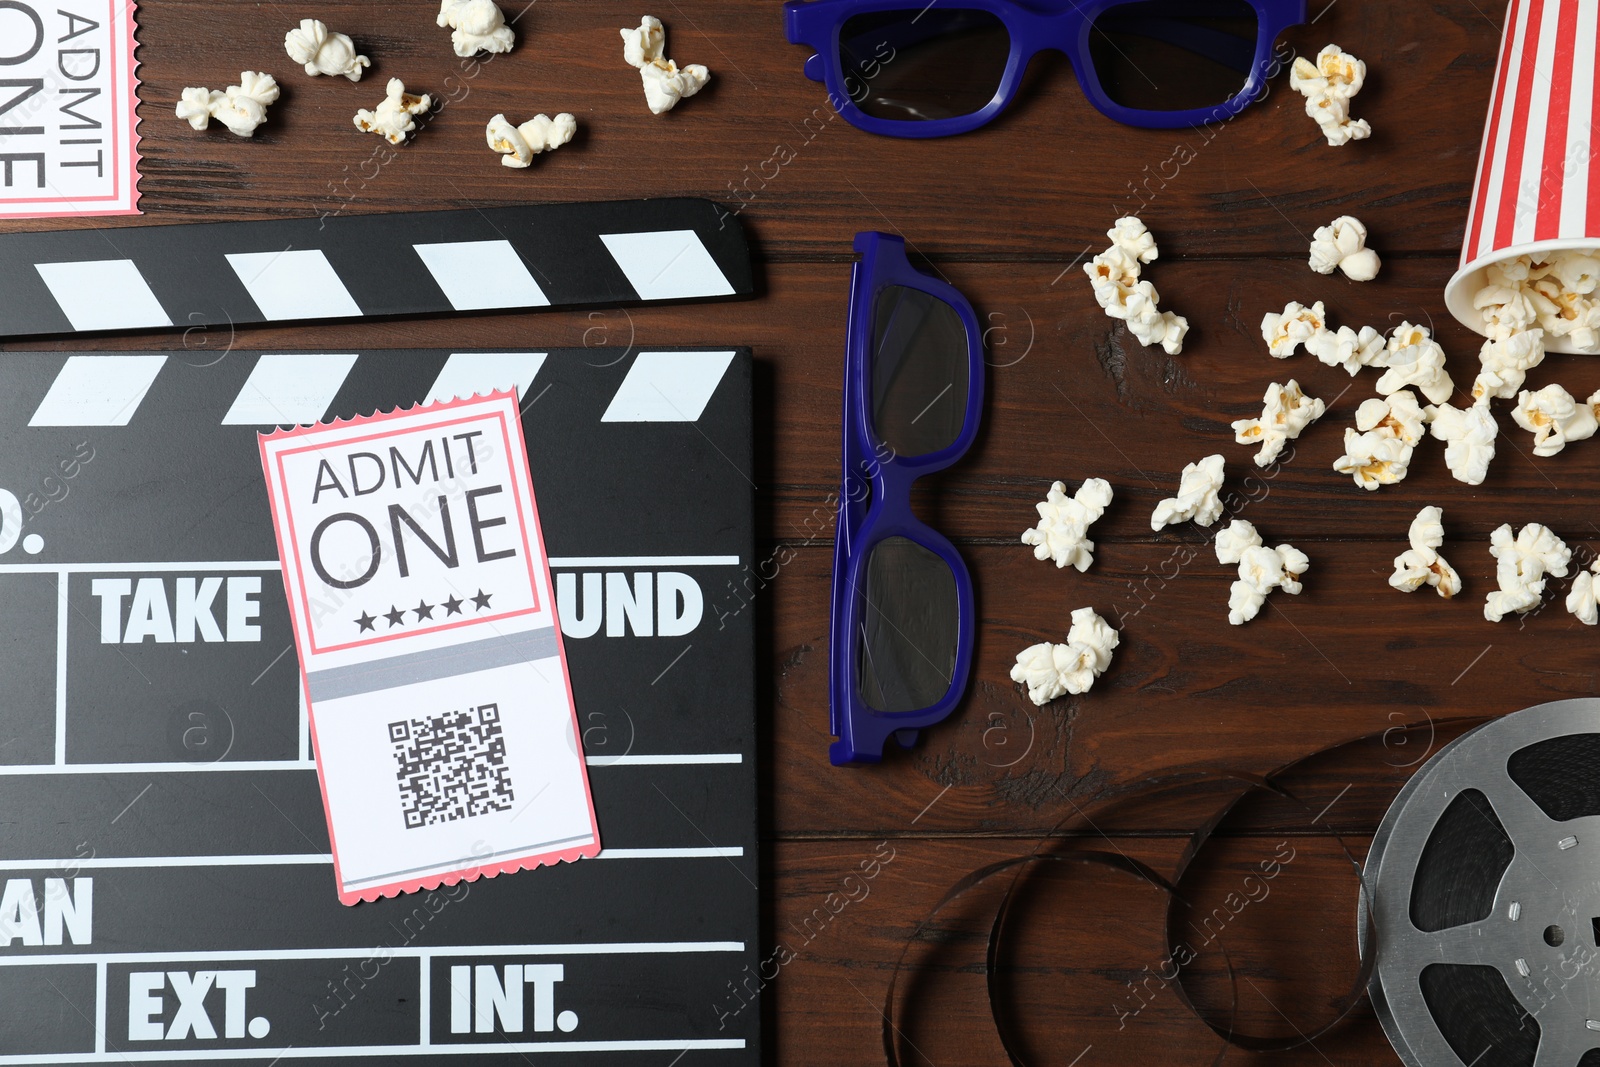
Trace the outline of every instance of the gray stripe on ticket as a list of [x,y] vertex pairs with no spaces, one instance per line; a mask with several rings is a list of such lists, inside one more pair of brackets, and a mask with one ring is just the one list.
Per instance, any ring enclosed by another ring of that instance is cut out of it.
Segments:
[[308,695],[313,703],[444,678],[525,662],[554,657],[559,654],[554,626],[530,631],[497,636],[463,644],[394,656],[372,662],[310,672],[307,676]]

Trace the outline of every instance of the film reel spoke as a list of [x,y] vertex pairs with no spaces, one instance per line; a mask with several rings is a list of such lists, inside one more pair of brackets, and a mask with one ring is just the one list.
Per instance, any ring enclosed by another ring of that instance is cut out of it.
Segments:
[[1551,844],[1565,836],[1565,832],[1554,832],[1559,827],[1510,776],[1502,765],[1497,767],[1485,767],[1482,776],[1475,781],[1475,787],[1484,793],[1495,813],[1514,841],[1534,842],[1546,835],[1551,835]]
[[1431,952],[1435,962],[1445,964],[1498,965],[1493,948],[1499,934],[1496,919],[1492,918],[1406,939],[1397,948],[1415,951],[1424,947]]
[[[1548,1019],[1543,1027],[1532,1067],[1576,1067],[1590,1045],[1582,1040],[1571,1040],[1572,1035],[1566,1025],[1548,1025],[1553,1021]],[[1578,1020],[1579,1034],[1583,1033],[1583,1020]],[[1569,1020],[1562,1019],[1561,1023],[1566,1024]],[[1591,1031],[1589,1036],[1596,1036]]]

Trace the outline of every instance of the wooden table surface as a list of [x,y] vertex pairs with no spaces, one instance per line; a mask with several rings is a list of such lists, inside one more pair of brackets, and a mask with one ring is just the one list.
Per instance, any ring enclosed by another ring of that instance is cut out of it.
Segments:
[[[667,0],[670,56],[712,68],[713,87],[664,118],[649,115],[616,36],[642,9],[596,0],[539,0],[520,12],[518,49],[488,62],[455,60],[428,4],[147,1],[141,5],[143,216],[127,225],[674,195],[701,195],[739,209],[760,261],[757,299],[716,305],[378,322],[362,326],[364,346],[745,344],[756,351],[758,571],[725,599],[759,618],[765,950],[784,961],[763,992],[768,1060],[784,1063],[881,1064],[880,1010],[894,963],[915,926],[962,873],[1062,837],[1062,846],[1125,853],[1165,870],[1233,787],[1219,782],[1138,804],[1106,804],[1106,792],[1167,771],[1264,772],[1321,752],[1284,779],[1305,805],[1257,803],[1228,821],[1182,885],[1200,916],[1228,907],[1226,934],[1198,948],[1187,989],[1217,1025],[1292,1037],[1320,1026],[1355,974],[1356,882],[1342,847],[1359,857],[1399,784],[1458,727],[1445,722],[1596,692],[1596,633],[1562,610],[1563,580],[1536,614],[1493,625],[1480,612],[1494,576],[1487,535],[1500,524],[1546,523],[1592,560],[1600,441],[1540,460],[1501,404],[1499,453],[1482,487],[1451,481],[1438,442],[1424,443],[1406,482],[1368,494],[1330,466],[1376,375],[1268,358],[1257,324],[1290,300],[1324,300],[1333,323],[1389,329],[1404,319],[1433,326],[1463,387],[1476,373],[1477,339],[1448,316],[1441,297],[1459,250],[1500,32],[1499,5],[1460,0],[1405,4],[1336,0],[1284,40],[1303,53],[1335,41],[1370,64],[1354,113],[1372,122],[1372,140],[1329,148],[1280,75],[1264,103],[1208,131],[1126,129],[1093,112],[1061,57],[1041,58],[1012,113],[975,135],[923,142],[867,136],[838,119],[782,34],[779,4],[746,0]],[[971,695],[949,721],[876,767],[830,767],[825,653],[846,299],[854,231],[888,230],[970,297],[987,329],[989,399],[979,440],[964,462],[917,487],[917,511],[959,545],[978,587],[980,627]],[[1031,1064],[1208,1063],[1221,1044],[1162,979],[1164,897],[1122,873],[1093,867],[1057,870],[1030,883],[1004,981]],[[909,1063],[1001,1064],[979,968],[993,895],[985,887],[954,905],[939,941],[913,947],[901,1048]],[[1192,524],[1151,534],[1147,517],[1189,460],[1224,453],[1240,515],[1311,556],[1302,596],[1275,595],[1253,624],[1226,625],[1229,573]],[[1099,310],[1077,263],[1105,246],[1104,230],[1128,211],[1143,216],[1162,252],[1145,274],[1192,327],[1182,356],[1144,348]],[[1089,604],[1122,632],[1114,664],[1089,694],[1035,709],[1007,674],[1021,647],[1064,637],[1071,610]],[[1094,476],[1116,488],[1089,572],[1057,571],[1016,541],[1051,482]],[[254,140],[192,131],[171,112],[184,85],[226,86],[245,67],[279,73],[285,93]],[[1292,375],[1330,407],[1282,466],[1258,475],[1228,422],[1258,412],[1265,385]],[[1467,583],[1457,600],[1392,592],[1385,580],[1417,509],[1443,506],[1447,555]],[[525,172],[502,168],[482,144],[487,117],[565,110],[579,116],[579,139]],[[283,32],[308,15],[353,35],[374,63],[362,84],[302,77],[282,53]],[[350,123],[395,74],[448,103],[394,159]],[[1385,267],[1372,284],[1315,275],[1305,265],[1310,232],[1345,212],[1365,220]],[[1344,1026],[1295,1051],[1258,1055],[1274,1065],[1396,1062],[1364,1000]],[[191,331],[189,347],[314,347],[348,335],[339,326]],[[1552,355],[1528,380],[1585,396],[1600,386],[1600,360]],[[17,347],[162,348],[171,336],[144,335]],[[1276,878],[1244,882],[1276,856]]]

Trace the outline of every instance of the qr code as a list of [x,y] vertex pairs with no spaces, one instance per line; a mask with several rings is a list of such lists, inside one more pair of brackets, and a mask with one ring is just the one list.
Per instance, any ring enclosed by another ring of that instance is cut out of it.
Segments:
[[419,828],[512,808],[513,790],[506,762],[506,747],[497,704],[486,704],[438,715],[389,723],[388,731],[398,769],[397,780],[401,795],[401,808],[406,828]]

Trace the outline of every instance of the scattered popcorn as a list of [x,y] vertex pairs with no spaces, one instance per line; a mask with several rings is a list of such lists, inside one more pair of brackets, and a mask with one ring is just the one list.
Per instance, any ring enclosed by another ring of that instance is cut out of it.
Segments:
[[1280,455],[1287,441],[1297,438],[1310,423],[1321,417],[1326,408],[1322,400],[1306,396],[1296,380],[1290,379],[1285,385],[1274,383],[1268,387],[1263,400],[1264,409],[1260,419],[1248,419],[1232,422],[1238,444],[1260,443],[1261,447],[1255,458],[1257,467],[1267,467]]
[[415,128],[414,116],[428,113],[432,105],[432,99],[427,93],[420,96],[407,94],[402,79],[394,78],[387,83],[386,96],[375,111],[359,110],[354,117],[354,123],[359,129],[385,137],[391,144],[400,145]]
[[1535,434],[1534,455],[1544,457],[1556,455],[1564,449],[1567,443],[1592,438],[1600,427],[1594,409],[1587,403],[1578,403],[1560,384],[1553,384],[1537,391],[1524,390],[1519,393],[1517,406],[1512,413],[1514,421],[1524,429]]
[[1459,574],[1437,553],[1444,540],[1441,508],[1429,506],[1421,509],[1409,528],[1408,537],[1410,548],[1394,559],[1394,572],[1388,580],[1391,587],[1404,592],[1413,592],[1425,585],[1434,586],[1441,597],[1451,598],[1462,590]]
[[1496,623],[1509,613],[1525,613],[1539,604],[1545,585],[1545,574],[1561,577],[1566,576],[1571,554],[1564,542],[1547,528],[1539,524],[1528,524],[1512,539],[1510,524],[1505,524],[1491,533],[1491,554],[1497,559],[1497,579],[1500,589],[1488,594],[1484,610],[1485,618]]
[[1126,216],[1118,220],[1107,234],[1112,243],[1108,249],[1085,264],[1083,269],[1091,281],[1097,302],[1109,317],[1126,322],[1130,332],[1146,347],[1159,345],[1170,355],[1180,354],[1189,326],[1186,318],[1158,309],[1159,295],[1150,282],[1140,280],[1142,265],[1154,261],[1159,254],[1154,238],[1136,216]]
[[245,71],[240,74],[240,84],[223,91],[211,91],[204,88],[185,88],[175,111],[178,117],[187,121],[195,130],[205,130],[213,117],[238,136],[250,138],[266,118],[266,108],[280,97],[279,86],[270,74]]
[[455,54],[460,57],[470,57],[481,51],[492,53],[505,53],[511,50],[515,42],[514,32],[505,22],[503,13],[492,0],[443,0],[436,22],[438,26],[452,28],[452,43]]
[[1161,531],[1165,526],[1191,520],[1201,526],[1211,526],[1222,514],[1223,506],[1218,495],[1224,480],[1225,461],[1221,454],[1213,454],[1197,462],[1186,465],[1182,473],[1177,497],[1162,500],[1154,510],[1151,523],[1153,531]]
[[1288,544],[1266,549],[1253,524],[1243,520],[1233,520],[1229,527],[1219,531],[1215,542],[1218,562],[1225,565],[1237,563],[1239,578],[1230,586],[1229,623],[1240,626],[1256,617],[1268,593],[1275,589],[1298,595],[1304,586],[1297,580],[1309,567],[1308,556]]
[[1291,68],[1290,86],[1306,98],[1306,113],[1317,122],[1329,145],[1338,146],[1353,140],[1369,138],[1371,133],[1370,125],[1364,120],[1351,120],[1349,111],[1350,101],[1363,87],[1366,68],[1365,63],[1346,53],[1331,43],[1319,53],[1315,64],[1303,57],[1297,58]]
[[1153,236],[1145,227],[1141,220],[1133,216],[1127,216],[1117,220],[1113,227],[1107,234],[1113,243],[1113,247],[1143,264],[1147,264],[1158,258],[1159,252]]
[[1412,393],[1405,389],[1386,397],[1372,398],[1362,403],[1356,411],[1356,429],[1362,433],[1375,432],[1382,436],[1393,437],[1414,448],[1427,434],[1427,416]]
[[624,28],[619,31],[624,42],[625,61],[640,70],[648,106],[652,113],[659,115],[673,109],[680,100],[695,95],[709,82],[710,73],[704,65],[692,64],[679,68],[675,62],[664,58],[665,32],[660,20],[652,16],[644,16],[638,28]]
[[177,117],[189,123],[194,130],[201,131],[207,128],[212,117],[214,108],[225,96],[223,91],[201,88],[183,88],[180,100],[176,108]]
[[1510,334],[1502,339],[1487,339],[1480,350],[1481,370],[1474,383],[1472,392],[1475,402],[1491,398],[1509,399],[1517,395],[1525,380],[1526,372],[1538,366],[1545,356],[1542,329],[1533,328]]
[[1314,334],[1304,342],[1305,349],[1323,364],[1344,369],[1352,378],[1360,368],[1371,366],[1382,367],[1386,365],[1388,351],[1386,339],[1371,326],[1363,326],[1359,332],[1341,326],[1336,332],[1324,329]]
[[1262,540],[1252,523],[1244,520],[1234,520],[1226,527],[1218,531],[1214,540],[1215,548],[1219,562],[1225,565],[1238,563],[1247,549],[1262,546]]
[[1022,533],[1021,542],[1034,547],[1034,554],[1037,559],[1053,559],[1058,569],[1071,565],[1082,573],[1093,563],[1094,543],[1087,538],[1088,527],[1100,517],[1112,499],[1112,488],[1106,480],[1091,477],[1083,483],[1073,497],[1067,497],[1065,484],[1059,481],[1053,483],[1044,502],[1035,505],[1040,518],[1037,526]]
[[285,37],[285,50],[293,61],[302,64],[307,75],[344,76],[353,82],[360,80],[370,61],[367,57],[357,54],[350,37],[342,33],[330,32],[324,23],[315,19],[303,19],[297,28],[289,31]]
[[1586,625],[1593,626],[1600,620],[1600,604],[1597,604],[1597,592],[1596,575],[1600,575],[1600,558],[1597,558],[1588,570],[1580,570],[1573,583],[1565,602],[1567,610]]
[[1375,386],[1381,395],[1390,395],[1408,386],[1416,387],[1432,404],[1444,404],[1453,395],[1455,386],[1444,366],[1446,355],[1436,341],[1432,340],[1428,328],[1403,322],[1390,338],[1384,364],[1386,370]]
[[1485,400],[1465,409],[1457,408],[1450,405],[1430,406],[1424,409],[1433,438],[1446,442],[1446,462],[1454,478],[1468,485],[1480,485],[1486,476],[1488,467],[1494,456],[1498,427]]
[[[1491,341],[1505,341],[1536,328],[1542,330],[1544,343],[1558,337],[1580,352],[1600,353],[1600,299],[1595,296],[1600,283],[1600,258],[1573,249],[1517,257],[1492,264],[1485,269],[1485,285],[1473,296],[1473,305],[1483,317],[1483,331]],[[1496,393],[1504,399],[1514,395],[1521,381]]]
[[1380,260],[1376,253],[1364,245],[1369,232],[1361,221],[1345,214],[1328,225],[1317,229],[1310,247],[1309,266],[1317,273],[1327,275],[1338,269],[1353,281],[1370,281],[1376,277],[1380,268]]
[[513,126],[502,113],[495,115],[488,123],[486,133],[488,146],[503,157],[500,162],[509,168],[525,168],[529,166],[534,155],[553,150],[571,141],[577,129],[575,117],[569,113],[560,113],[553,119],[542,113],[519,126]]
[[1262,335],[1273,357],[1282,359],[1293,355],[1298,347],[1326,330],[1326,321],[1323,305],[1320,301],[1308,308],[1297,302],[1288,303],[1282,313],[1268,313],[1263,319],[1261,326]]
[[1120,635],[1089,607],[1074,610],[1066,644],[1038,643],[1020,652],[1010,674],[1012,679],[1027,686],[1029,699],[1038,707],[1065,694],[1078,695],[1089,691],[1097,677],[1109,668],[1113,651],[1120,643]]
[[1333,470],[1351,475],[1358,486],[1369,491],[1375,490],[1381,485],[1395,484],[1405,478],[1414,448],[1397,437],[1375,430],[1362,432],[1346,427],[1344,438],[1345,454],[1334,461]]

